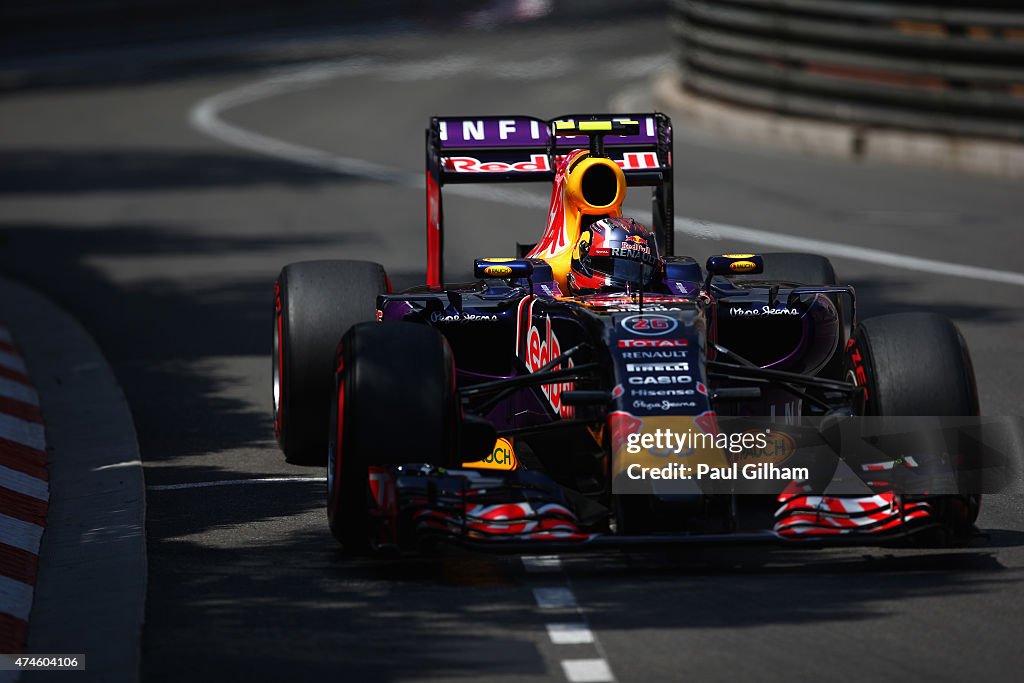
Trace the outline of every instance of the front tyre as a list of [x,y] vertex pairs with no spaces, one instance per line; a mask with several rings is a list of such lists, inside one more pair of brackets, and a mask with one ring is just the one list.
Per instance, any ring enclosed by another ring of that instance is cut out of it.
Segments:
[[[978,416],[980,411],[974,371],[966,345],[956,326],[946,317],[931,313],[900,313],[868,319],[859,324],[855,335],[847,347],[850,380],[863,387],[863,414],[869,416]],[[971,534],[980,508],[981,495],[968,491],[962,495],[934,496],[928,499],[948,533],[957,541]],[[953,462],[957,479],[962,482],[962,466]]]
[[325,465],[328,408],[332,391],[332,365],[339,340],[348,328],[357,323],[376,320],[376,297],[389,290],[386,273],[380,264],[358,261],[326,260],[294,263],[283,268],[275,284],[274,309],[274,346],[272,356],[273,400],[273,421],[276,438],[289,463],[305,465]]
[[411,323],[368,323],[354,326],[342,339],[338,349],[328,442],[328,521],[332,533],[346,550],[356,552],[368,549],[373,532],[369,510],[379,507],[371,497],[368,479],[370,467],[386,468],[411,463],[451,466],[456,464],[458,429],[461,413],[455,385],[455,366],[450,347],[444,337],[432,327]]

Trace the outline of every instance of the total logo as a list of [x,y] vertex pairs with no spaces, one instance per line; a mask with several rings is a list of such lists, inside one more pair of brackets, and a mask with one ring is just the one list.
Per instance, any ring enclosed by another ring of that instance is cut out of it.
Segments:
[[646,337],[667,335],[678,327],[678,321],[668,316],[659,314],[639,314],[623,318],[620,323],[623,328],[631,333]]
[[[561,354],[561,346],[557,336],[552,330],[550,316],[544,320],[544,330],[543,335],[535,322],[528,332],[525,363],[531,373],[539,371],[542,367]],[[541,385],[541,389],[553,409],[563,418],[572,418],[574,414],[574,408],[562,404],[561,397],[562,392],[572,390],[575,385],[570,382]],[[572,368],[574,362],[570,359],[567,365]]]
[[688,347],[688,339],[666,339],[662,340],[648,339],[620,339],[617,344],[619,348],[657,348]]

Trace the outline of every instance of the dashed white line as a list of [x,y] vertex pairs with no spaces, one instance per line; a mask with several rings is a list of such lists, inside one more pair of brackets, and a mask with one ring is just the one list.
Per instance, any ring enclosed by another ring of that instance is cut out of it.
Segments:
[[563,660],[561,664],[567,680],[571,683],[608,683],[615,680],[606,660],[598,658],[593,659],[581,659]]
[[526,572],[531,573],[552,573],[561,572],[562,568],[561,558],[556,555],[545,555],[541,556],[522,556],[521,560]]
[[575,596],[570,589],[563,587],[541,587],[533,589],[534,597],[538,607],[542,609],[560,609],[573,608],[577,605]]
[[558,573],[562,575],[566,585],[535,587],[533,591],[534,599],[541,610],[575,610],[578,621],[545,623],[545,629],[552,644],[558,646],[590,646],[599,657],[581,658],[579,649],[572,649],[574,657],[560,659],[560,664],[569,683],[603,683],[615,681],[604,649],[589,626],[572,588],[568,576],[564,575],[561,559],[555,555],[524,556],[520,558],[527,573],[544,575]]
[[253,478],[226,480],[219,480],[173,484],[151,485],[146,487],[148,491],[165,491],[206,488],[211,487],[234,486],[300,482],[305,483],[326,483],[326,477],[266,477],[262,478]]
[[590,644],[594,642],[594,637],[592,632],[585,623],[547,623],[546,627],[549,637],[552,643],[558,645],[581,644]]
[[[267,79],[205,98],[191,108],[189,119],[194,128],[226,143],[292,162],[343,174],[422,190],[422,175],[363,160],[336,155],[257,133],[225,122],[219,115],[231,108],[301,89],[335,78],[367,74],[373,70],[396,67],[377,64],[365,59],[352,59],[339,62],[320,63],[279,73]],[[676,219],[675,228],[679,232],[699,238],[737,240],[765,246],[810,251],[840,258],[922,272],[1020,286],[1024,286],[1024,273],[997,270],[900,254],[872,248],[782,234],[776,232],[682,217]],[[455,186],[446,190],[446,194],[467,194],[479,199],[518,206],[547,208],[548,199],[533,193],[501,188]],[[652,66],[656,69],[656,59],[644,57]]]

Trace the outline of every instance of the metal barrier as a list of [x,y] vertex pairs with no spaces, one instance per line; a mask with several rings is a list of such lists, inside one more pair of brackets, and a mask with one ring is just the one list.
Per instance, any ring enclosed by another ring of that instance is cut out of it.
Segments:
[[775,112],[832,120],[861,126],[895,128],[1019,141],[1024,141],[1024,3],[1014,0],[909,0],[866,2],[850,0],[672,0],[672,17],[684,87],[693,93]]

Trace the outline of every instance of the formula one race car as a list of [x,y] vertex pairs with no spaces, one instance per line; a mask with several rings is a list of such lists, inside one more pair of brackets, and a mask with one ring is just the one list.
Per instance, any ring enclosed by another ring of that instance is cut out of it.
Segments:
[[[967,421],[979,413],[972,365],[962,337],[950,320],[930,313],[889,315],[857,322],[854,288],[838,284],[830,260],[810,253],[714,254],[705,263],[674,254],[672,132],[669,117],[654,113],[616,116],[433,118],[427,131],[427,283],[400,293],[393,292],[382,265],[355,261],[311,261],[286,265],[275,284],[273,385],[275,434],[289,463],[327,465],[329,528],[346,549],[410,548],[435,539],[501,548],[733,542],[882,544],[914,538],[957,542],[969,536],[981,502],[967,448],[948,443],[948,423],[935,430],[915,423],[913,415]],[[443,285],[443,187],[450,183],[552,181],[551,205],[540,241],[506,257],[475,260],[475,282]],[[651,187],[653,218],[650,229],[621,213],[628,186]]]

